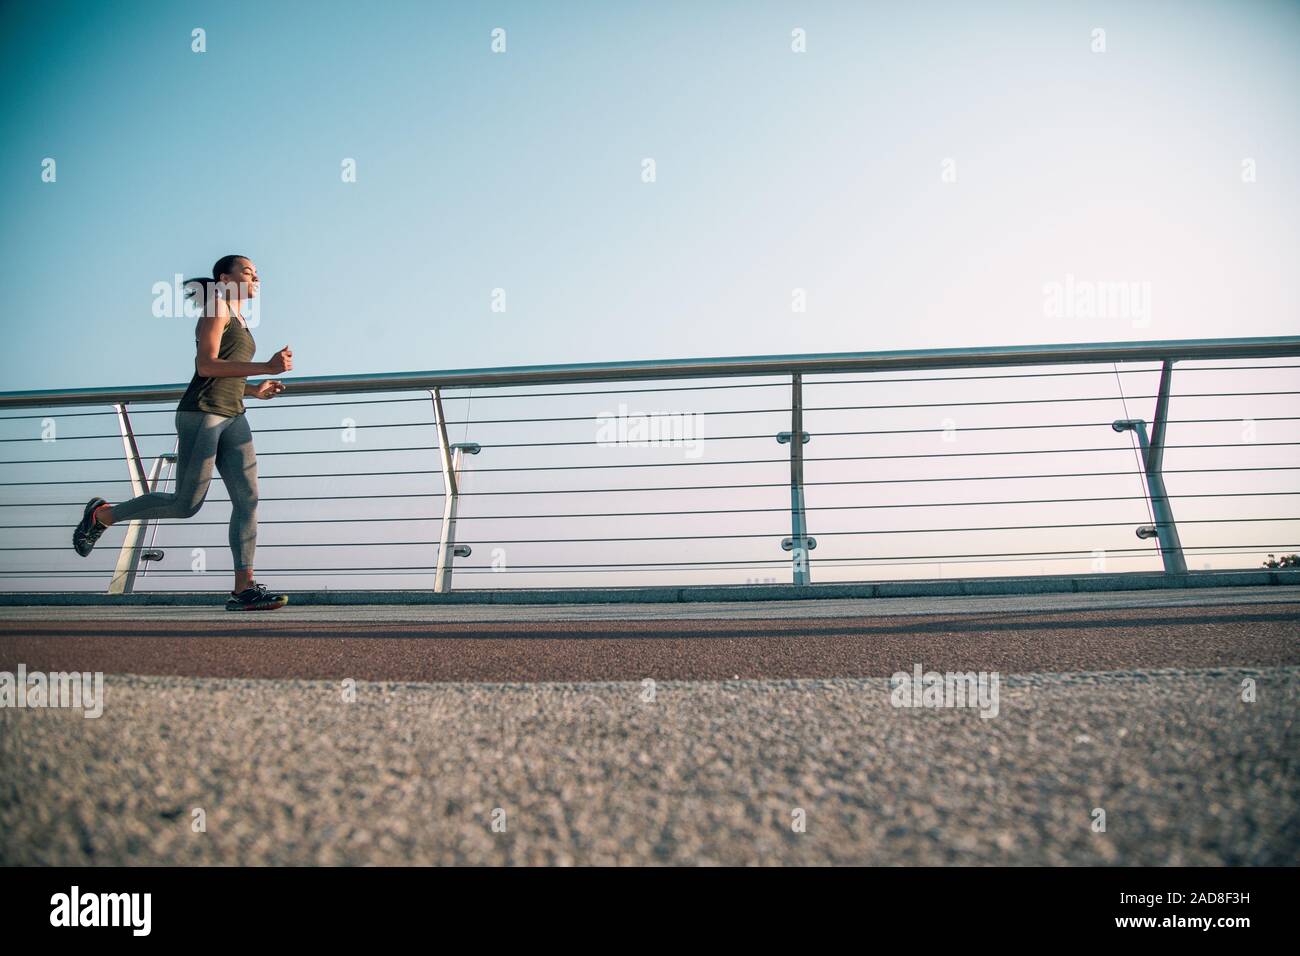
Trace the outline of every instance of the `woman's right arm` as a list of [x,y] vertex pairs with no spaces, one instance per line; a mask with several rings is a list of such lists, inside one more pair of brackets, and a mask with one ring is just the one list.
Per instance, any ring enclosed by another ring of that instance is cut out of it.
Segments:
[[227,316],[226,315],[203,316],[198,320],[197,339],[196,373],[203,378],[242,377],[270,374],[269,363],[255,362],[235,362],[218,358],[219,346],[226,324],[229,320]]

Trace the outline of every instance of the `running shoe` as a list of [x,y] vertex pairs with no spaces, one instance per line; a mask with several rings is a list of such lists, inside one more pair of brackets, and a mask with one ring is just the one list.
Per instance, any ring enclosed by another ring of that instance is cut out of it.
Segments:
[[288,604],[288,596],[281,594],[269,594],[266,587],[254,580],[250,587],[238,593],[231,591],[226,606],[227,611],[240,611],[271,610],[280,608]]
[[84,511],[83,517],[73,533],[73,545],[78,554],[83,557],[88,556],[94,548],[95,544],[107,527],[96,520],[92,516],[96,508],[103,504],[108,504],[104,498],[94,497],[87,504]]

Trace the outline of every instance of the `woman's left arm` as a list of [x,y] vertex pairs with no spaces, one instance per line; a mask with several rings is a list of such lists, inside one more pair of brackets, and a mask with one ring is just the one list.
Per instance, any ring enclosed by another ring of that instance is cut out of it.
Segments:
[[285,387],[279,380],[266,380],[256,384],[245,383],[244,396],[262,399],[269,399],[284,391]]

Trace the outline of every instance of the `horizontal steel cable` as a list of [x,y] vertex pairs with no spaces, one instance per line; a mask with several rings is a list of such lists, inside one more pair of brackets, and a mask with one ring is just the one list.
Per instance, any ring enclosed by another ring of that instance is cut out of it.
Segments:
[[[834,482],[805,482],[805,484],[885,484],[985,480],[1017,480],[1042,478],[1095,477],[1119,476],[1132,477],[1134,471],[1123,471],[982,476],[958,476],[934,478],[899,478]],[[284,478],[317,478],[361,476],[385,477],[394,474],[441,474],[441,470],[431,471],[259,475],[259,479]],[[1173,469],[1162,469],[1163,474],[1221,472],[1300,470],[1300,466],[1243,466],[1232,468]],[[18,486],[44,484],[88,484],[129,482],[131,479],[86,479],[54,482],[29,482],[7,483]],[[730,460],[713,464],[754,464],[787,463],[784,459],[763,459],[759,460]],[[748,487],[775,487],[771,484],[756,484]],[[501,470],[552,470],[527,468]],[[694,487],[741,487],[728,485],[724,486],[690,486]],[[838,460],[858,460],[853,456],[849,456]],[[219,475],[214,475],[212,481],[223,481]],[[641,489],[605,489],[610,490],[645,490]],[[212,499],[217,502],[230,499]]]
[[[573,465],[477,467],[465,471],[477,473],[544,471],[595,470],[617,469],[766,464],[788,465],[788,458],[772,458],[712,461],[641,462],[633,463]],[[314,473],[279,475],[259,475],[259,479],[358,477],[410,475],[437,475],[442,473],[441,469],[425,469],[378,472],[342,473]],[[132,478],[90,478],[38,481],[0,482],[0,487],[17,487],[43,485],[70,485],[132,483]],[[943,433],[945,429],[910,429],[882,431],[817,433],[817,437],[836,437],[848,435],[921,433]],[[1066,427],[1098,427],[1094,422],[1083,425],[1000,426],[985,428],[963,428],[954,430],[960,432],[1033,428]],[[803,461],[864,460],[877,456],[805,457]],[[1295,443],[1235,442],[1247,447]],[[1290,417],[1251,419],[1251,421],[1299,420]],[[1212,419],[1204,422],[1237,422],[1239,419]],[[1228,447],[1212,445],[1181,446],[1169,445],[1164,447]],[[1184,422],[1175,421],[1168,424],[1195,422],[1191,420]],[[1004,454],[1016,454],[1022,452],[1009,451]],[[487,445],[483,447],[507,447]],[[1111,423],[1098,423],[1107,426]]]
[[[657,517],[672,515],[775,513],[789,514],[789,506],[766,508],[703,509],[631,512],[561,513],[511,515],[457,515],[457,522],[476,520],[516,520],[558,518]],[[901,508],[974,507],[991,505],[1095,502],[1104,501],[1147,500],[1145,494],[1070,498],[997,500],[991,501],[895,503],[886,504],[806,506],[804,511],[863,510]],[[354,523],[412,521],[441,521],[441,515],[394,517],[280,519],[259,519],[259,526],[274,524]],[[1178,494],[1169,494],[1166,498],[1207,498],[1300,495],[1300,491],[1251,491]],[[0,525],[0,529],[66,529],[67,523],[51,524]],[[228,521],[198,521],[191,519],[152,519],[184,521],[186,526],[228,526]],[[229,499],[214,499],[213,503],[229,502]],[[1129,471],[1111,474],[1130,476]]]
[[[1051,530],[1069,528],[1114,527],[1130,526],[1140,523],[1145,526],[1164,527],[1170,522],[1129,520],[1121,521],[1028,525],[937,528],[913,528],[893,530],[810,531],[813,537],[868,535],[885,535],[1015,530]],[[457,540],[457,545],[485,546],[508,544],[558,544],[657,541],[700,541],[699,535],[661,535],[657,536],[622,536],[575,538]],[[308,542],[262,543],[258,548],[303,548],[435,546],[441,542],[434,540],[356,542]],[[1176,524],[1221,523],[1243,523],[1300,520],[1300,516],[1278,516],[1273,517],[1216,518],[1212,519],[1182,519]],[[784,534],[782,530],[750,533],[710,533],[705,540],[777,538]],[[67,551],[67,545],[54,546],[0,546],[0,551]],[[182,550],[199,547],[216,547],[220,544],[174,544],[167,545]]]
[[[603,417],[646,419],[679,417],[687,415],[789,414],[788,408],[753,410],[729,410],[694,412],[668,412],[619,416],[588,415],[551,418],[532,418],[446,422],[447,428],[462,425],[505,424],[598,420]],[[1070,402],[1114,401],[1114,395],[1095,398],[1054,399],[1013,399],[977,402],[947,402],[854,406],[831,406],[806,408],[804,412],[819,411],[851,411],[912,408],[949,408],[981,406],[1051,404]],[[1201,393],[1170,396],[1174,398],[1192,398],[1297,395],[1300,391],[1263,391],[1257,392]],[[1111,425],[1108,421],[1097,423],[1071,423],[1011,426],[986,426],[960,429],[964,431],[1065,427],[1098,427]],[[337,431],[345,426],[338,425],[259,428],[254,434]],[[346,426],[349,430],[422,427],[436,427],[436,421],[357,424]],[[893,431],[823,432],[817,434],[832,435],[911,433],[944,430],[940,429],[905,429]],[[599,444],[594,442],[529,443],[491,443],[489,447],[543,447],[548,445]],[[100,435],[65,436],[54,441],[122,439],[120,432]],[[40,436],[0,438],[3,443],[31,442],[55,443]],[[1174,420],[1169,423],[1238,422],[1240,418],[1221,419]],[[160,433],[136,433],[135,438],[175,437],[174,430]],[[772,437],[768,435],[740,435],[736,436],[708,436],[717,439]],[[1244,420],[1296,420],[1295,417],[1253,418]],[[1158,398],[1153,396],[1128,396],[1130,400]]]
[[[765,483],[630,487],[618,488],[536,489],[493,491],[461,491],[460,496],[485,496],[553,494],[631,493],[650,491],[730,490],[749,488],[789,488],[788,482]],[[1134,471],[1049,474],[1006,476],[974,476],[927,478],[859,479],[817,481],[804,481],[805,487],[816,486],[917,483],[985,480],[1015,480],[1060,477],[1133,476]],[[379,497],[443,497],[443,491],[418,494],[330,496],[260,497],[260,501],[281,500],[334,500],[340,498],[363,499]],[[1250,466],[1232,468],[1162,469],[1162,474],[1250,471],[1277,471],[1300,470],[1300,466]],[[81,507],[85,502],[0,502],[0,507]],[[211,499],[212,503],[229,502],[229,498]],[[857,460],[849,459],[811,459],[816,460]]]
[[[853,562],[869,563],[884,561],[907,560],[931,563],[941,559],[945,561],[956,558],[1025,557],[1029,556],[1074,555],[1088,559],[1095,558],[1095,551],[1102,551],[1108,556],[1139,552],[1149,556],[1159,555],[1159,545],[1145,547],[1074,550],[977,553],[973,554],[868,556],[847,558],[815,557],[809,560],[814,564]],[[519,565],[512,570],[533,569],[552,571],[583,569],[597,571],[609,568],[659,568],[714,567],[744,561],[751,565],[790,565],[792,558],[787,557],[768,559],[734,559],[718,561],[604,563],[600,565]],[[321,571],[406,571],[429,573],[434,569],[427,565],[383,568],[363,567],[309,568],[287,569],[295,572],[314,573]],[[49,574],[102,574],[112,571],[110,567],[97,569],[0,570],[0,574],[23,574],[29,576],[43,576]],[[1266,544],[1236,544],[1229,547],[1253,550],[1268,548],[1300,548],[1300,543],[1270,543]],[[491,573],[509,573],[495,570],[489,565],[457,565],[454,572],[481,570]],[[1221,544],[1184,546],[1184,552],[1225,547]],[[264,574],[282,573],[275,568],[258,571]],[[205,575],[229,572],[209,569]],[[196,572],[173,572],[185,576],[193,576]]]

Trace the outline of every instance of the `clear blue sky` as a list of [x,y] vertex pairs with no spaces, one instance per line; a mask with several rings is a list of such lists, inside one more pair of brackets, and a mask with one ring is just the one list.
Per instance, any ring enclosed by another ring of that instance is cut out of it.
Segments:
[[[1300,4],[782,3],[547,4],[129,3],[13,4],[3,36],[3,269],[9,345],[0,359],[6,389],[186,381],[191,327],[151,316],[153,283],[205,271],[224,252],[248,252],[264,276],[261,322],[276,346],[293,343],[302,375],[638,358],[1285,333],[1300,327],[1294,263],[1300,262]],[[1152,282],[1152,326],[1143,331],[1043,318],[1041,285],[1065,276]],[[808,313],[790,315],[791,288],[808,289]],[[1257,159],[1258,182],[1240,182],[1241,158]],[[792,28],[807,29],[808,53],[790,52]],[[508,52],[490,53],[490,31],[507,29]],[[190,52],[192,28],[207,30],[208,53]],[[358,183],[339,181],[344,157],[357,159]],[[40,182],[44,157],[58,161],[58,183]],[[640,182],[642,158],[657,160],[657,183]],[[489,311],[494,287],[507,290],[507,313]],[[1091,53],[1090,30],[1106,29],[1107,52]],[[943,159],[956,160],[957,184],[939,182]]]
[[[1300,57],[1300,5],[1292,3],[399,3],[49,3],[9,5],[0,44],[1,277],[7,297],[3,389],[187,382],[193,368],[192,322],[151,315],[154,283],[205,273],[222,253],[247,253],[263,275],[257,358],[291,343],[300,375],[673,357],[1290,334],[1300,331]],[[1148,322],[1046,315],[1044,285],[1067,279],[1142,283],[1151,295]],[[491,30],[507,30],[507,53],[491,53]],[[356,159],[358,182],[341,182],[343,159]],[[807,312],[791,312],[792,289],[806,289]],[[206,30],[207,53],[191,52],[193,28]],[[791,52],[794,28],[806,30],[807,53]],[[41,182],[44,159],[57,161],[57,183]],[[492,289],[506,290],[507,312],[492,312]],[[643,159],[656,161],[657,182],[642,182]],[[1093,29],[1105,29],[1106,52],[1093,52]],[[1255,182],[1242,182],[1243,160],[1254,163]]]

